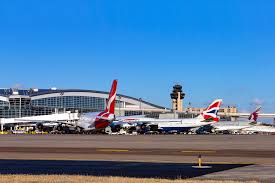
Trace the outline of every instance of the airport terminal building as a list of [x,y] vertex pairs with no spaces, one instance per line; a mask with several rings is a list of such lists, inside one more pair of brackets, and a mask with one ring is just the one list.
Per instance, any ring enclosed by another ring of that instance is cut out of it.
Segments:
[[[47,115],[66,112],[68,111],[81,113],[103,111],[105,108],[109,93],[100,91],[90,90],[79,90],[75,89],[61,90],[54,88],[50,89],[0,89],[0,118],[17,118],[30,116]],[[156,105],[138,98],[118,94],[116,101],[116,115],[123,116],[135,115],[139,115],[144,114],[153,117],[158,117],[159,113],[169,112],[169,110],[164,107]]]

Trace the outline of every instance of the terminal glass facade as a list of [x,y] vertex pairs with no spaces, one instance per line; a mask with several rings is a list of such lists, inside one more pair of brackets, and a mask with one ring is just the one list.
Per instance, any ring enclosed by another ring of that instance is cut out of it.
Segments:
[[62,96],[58,97],[52,97],[39,99],[33,100],[31,102],[32,106],[37,107],[44,107],[62,109],[66,108],[75,109],[81,111],[83,110],[98,111],[104,110],[105,106],[105,99],[101,98],[94,97],[80,96]]
[[104,111],[106,104],[106,99],[104,98],[93,97],[81,96],[67,96],[49,97],[33,100],[29,97],[26,96],[22,97],[18,95],[8,98],[9,102],[0,100],[0,118],[17,118],[30,116],[47,115],[53,114],[59,112],[63,112],[67,111],[83,113],[88,112],[93,112]]
[[[65,90],[43,89],[31,89],[27,90],[7,89],[0,89],[0,118],[18,118],[22,117],[44,115],[48,115],[56,113],[62,113],[68,111],[82,113],[103,111],[106,107],[108,94],[110,93],[91,90]],[[116,104],[117,114],[126,115],[126,116],[133,115],[139,115],[144,114],[153,117],[157,117],[158,113],[143,112],[139,109],[142,103],[139,99],[121,95],[117,96]],[[150,108],[154,104],[146,103]],[[134,109],[139,106],[138,110]],[[130,98],[131,102],[127,102]]]
[[9,106],[9,103],[5,101],[1,101],[0,99],[0,107],[2,108],[6,106]]

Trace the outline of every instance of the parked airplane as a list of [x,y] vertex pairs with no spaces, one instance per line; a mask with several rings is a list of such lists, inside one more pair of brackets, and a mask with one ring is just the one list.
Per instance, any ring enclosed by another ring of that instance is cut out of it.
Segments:
[[118,81],[116,80],[114,80],[109,95],[108,102],[106,108],[103,112],[96,112],[83,114],[80,118],[79,123],[78,121],[77,125],[81,130],[86,131],[101,131],[107,127],[114,121],[115,117],[115,104],[117,85]]
[[240,131],[242,131],[246,133],[275,133],[275,127],[262,124],[258,124],[260,125],[255,125],[248,128],[245,128]]
[[200,114],[197,118],[183,119],[163,119],[147,118],[143,116],[139,117],[130,117],[119,120],[121,121],[114,122],[119,125],[123,125],[123,123],[135,124],[137,125],[150,127],[154,126],[155,130],[157,126],[157,130],[160,131],[168,133],[171,132],[189,132],[191,129],[211,124],[215,123],[219,121],[219,117],[217,115],[219,109],[223,100],[219,99],[217,100],[216,100],[204,110],[202,114]]
[[[109,96],[108,102],[106,108],[103,112],[87,113],[79,117],[77,113],[73,113],[55,114],[51,115],[39,116],[26,117],[20,118],[8,119],[1,121],[1,130],[3,129],[3,125],[9,125],[13,124],[13,125],[29,127],[34,127],[42,132],[46,128],[51,127],[59,131],[68,131],[70,127],[75,128],[75,122],[76,120],[77,127],[79,131],[84,131],[101,130],[107,127],[115,118],[114,112],[115,110],[115,104],[117,85],[118,81],[114,79],[112,86]],[[66,121],[70,118],[73,122]]]
[[211,131],[220,132],[226,132],[224,131],[231,132],[235,132],[251,127],[256,124],[257,124],[258,116],[259,113],[261,109],[261,107],[258,107],[255,111],[251,113],[248,119],[250,121],[241,121],[235,122],[227,121],[221,122],[217,124],[213,124],[213,130]]
[[188,132],[192,129],[211,124],[218,122],[219,122],[219,118],[217,115],[218,112],[222,103],[222,101],[223,100],[220,99],[216,100],[207,107],[206,110],[204,110],[202,114],[201,114],[196,118],[184,119],[180,119],[180,121],[178,122],[163,122],[163,120],[161,119],[157,121],[157,122],[159,129],[165,132]]
[[[262,107],[258,107],[255,111],[251,113],[248,119],[250,121],[244,122],[246,121],[234,122],[230,122],[230,124],[231,125],[225,124],[229,122],[225,122],[217,124],[213,124],[214,130],[216,132],[223,132],[227,131],[229,132],[248,133],[257,133],[261,132],[266,133],[275,133],[275,128],[270,125],[268,125],[262,124],[257,122],[261,108]],[[232,124],[233,123],[235,124]]]

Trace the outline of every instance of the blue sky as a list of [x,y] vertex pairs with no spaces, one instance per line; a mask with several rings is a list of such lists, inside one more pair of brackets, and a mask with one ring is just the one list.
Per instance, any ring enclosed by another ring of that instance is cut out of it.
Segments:
[[225,105],[236,105],[242,110],[251,110],[256,103],[263,105],[265,112],[275,112],[274,84],[275,78],[274,72],[275,66],[275,1],[269,0],[262,1],[250,0],[183,0],[165,1],[153,0],[149,1],[143,0],[132,1],[124,0],[82,0],[76,1],[66,0],[49,0],[45,1],[27,0],[1,0],[0,5],[0,37],[1,87],[11,87],[18,85],[27,88],[31,87],[46,88],[54,86],[61,88],[79,88],[103,90],[109,90],[112,79],[119,78],[119,93],[142,98],[157,104],[170,107],[169,94],[173,85],[177,83],[182,84],[186,94],[186,103],[190,102],[195,106],[202,106],[216,98],[223,98]]

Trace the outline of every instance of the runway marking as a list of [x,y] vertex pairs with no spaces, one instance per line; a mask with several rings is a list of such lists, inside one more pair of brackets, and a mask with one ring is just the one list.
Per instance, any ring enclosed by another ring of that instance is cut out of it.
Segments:
[[101,152],[129,152],[129,150],[123,149],[96,149],[96,151]]
[[155,151],[149,151],[151,150],[146,151],[140,150],[142,151],[131,151],[129,152],[142,153],[151,153]]
[[180,151],[183,153],[216,153],[216,151],[206,150],[195,150],[191,151]]

